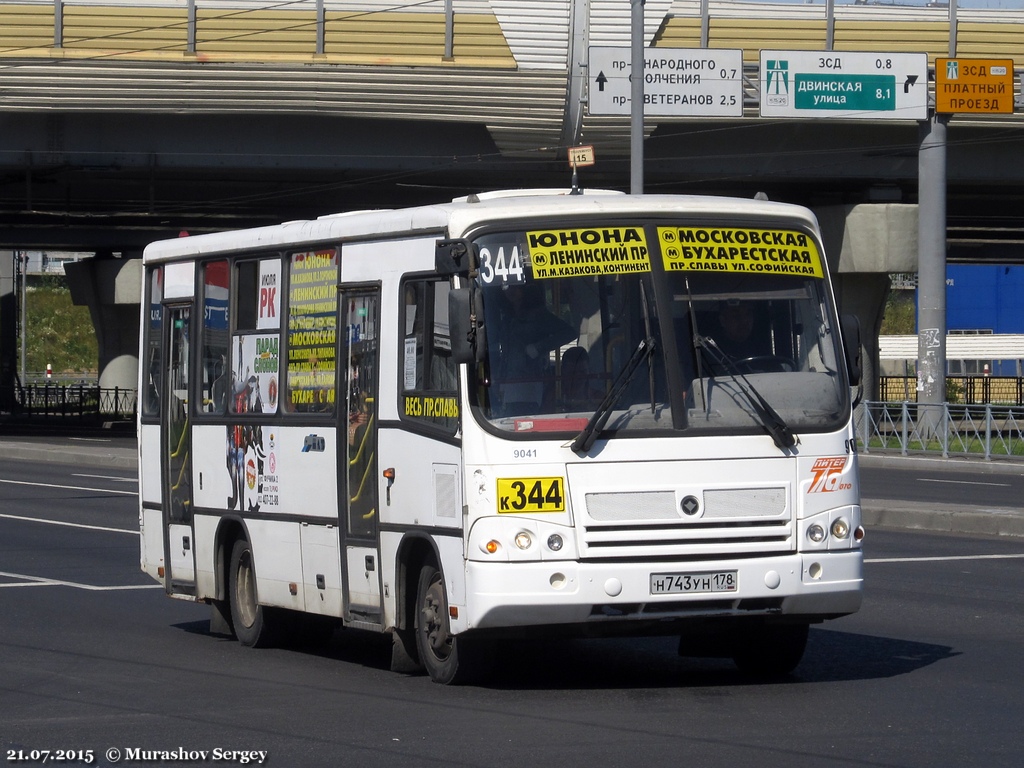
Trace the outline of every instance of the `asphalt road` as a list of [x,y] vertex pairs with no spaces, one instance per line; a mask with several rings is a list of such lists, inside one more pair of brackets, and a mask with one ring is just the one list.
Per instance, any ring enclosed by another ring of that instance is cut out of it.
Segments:
[[862,612],[812,629],[807,655],[795,674],[785,681],[759,685],[741,677],[727,661],[679,658],[671,638],[534,643],[506,648],[496,678],[485,687],[449,688],[388,671],[389,647],[381,636],[341,630],[326,645],[256,651],[208,633],[207,608],[168,598],[138,570],[137,514],[131,470],[9,460],[0,465],[0,741],[8,764],[39,764],[45,750],[68,750],[96,765],[236,765],[248,761],[280,766],[494,766],[694,765],[736,768],[775,766],[1018,766],[1024,746],[1024,662],[1024,539],[870,529],[865,543],[866,597]]

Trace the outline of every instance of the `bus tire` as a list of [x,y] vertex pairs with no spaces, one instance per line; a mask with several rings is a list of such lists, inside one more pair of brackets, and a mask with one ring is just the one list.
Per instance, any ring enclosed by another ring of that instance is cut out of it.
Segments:
[[232,623],[236,638],[244,645],[251,647],[264,647],[273,644],[273,620],[271,616],[271,610],[259,604],[256,585],[256,578],[253,555],[250,543],[245,539],[237,539],[232,547],[229,570],[228,592]]
[[809,632],[809,625],[805,623],[792,624],[766,625],[746,633],[737,642],[733,657],[734,662],[743,674],[760,678],[783,677],[792,672],[800,662],[804,654]]
[[482,656],[479,652],[479,644],[465,635],[453,635],[450,630],[448,602],[441,572],[434,564],[428,563],[421,568],[418,581],[416,609],[416,640],[419,659],[434,683],[458,685],[476,681],[482,673]]

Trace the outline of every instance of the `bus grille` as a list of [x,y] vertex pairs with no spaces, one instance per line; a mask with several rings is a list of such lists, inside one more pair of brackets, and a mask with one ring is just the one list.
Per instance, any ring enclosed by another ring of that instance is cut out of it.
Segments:
[[708,489],[701,493],[697,506],[687,505],[690,515],[683,511],[683,504],[674,491],[597,493],[587,494],[581,546],[582,559],[661,557],[676,559],[710,559],[794,552],[796,548],[793,516],[787,503],[787,494],[784,486],[734,489]]

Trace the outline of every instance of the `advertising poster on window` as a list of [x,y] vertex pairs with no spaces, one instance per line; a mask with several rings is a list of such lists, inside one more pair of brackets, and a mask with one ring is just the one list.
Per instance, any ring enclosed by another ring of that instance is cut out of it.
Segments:
[[291,255],[288,295],[288,333],[287,396],[290,409],[297,412],[324,412],[333,410],[335,395],[337,315],[338,256],[334,249],[322,251],[296,253]]
[[277,411],[279,395],[279,372],[280,366],[279,345],[279,333],[271,334],[236,335],[238,368],[235,373],[232,395],[234,399],[231,410],[236,413],[273,413]]
[[281,281],[281,268],[279,259],[269,259],[260,261],[259,270],[259,287],[257,328],[262,330],[269,329],[278,329],[280,325],[280,297],[279,288]]

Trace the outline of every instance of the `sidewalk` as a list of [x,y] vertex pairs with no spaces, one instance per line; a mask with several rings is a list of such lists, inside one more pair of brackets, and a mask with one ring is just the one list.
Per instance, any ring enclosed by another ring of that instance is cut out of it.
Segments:
[[[973,534],[980,534],[1024,537],[1024,508],[986,508],[892,500],[863,498],[862,503],[862,517],[865,528],[877,527]],[[128,434],[90,432],[79,435],[54,436],[0,435],[0,459],[23,459],[137,471],[138,459],[135,436]],[[1024,474],[1024,462],[1000,462],[965,459],[948,459],[872,453],[859,455],[861,466],[926,466],[931,469],[947,468],[955,464],[959,470],[970,464],[970,469],[981,474]]]
[[96,467],[105,467],[137,471],[138,463],[137,445],[134,434],[114,433],[107,435],[91,431],[78,434],[33,436],[0,434],[0,459],[20,459]]

